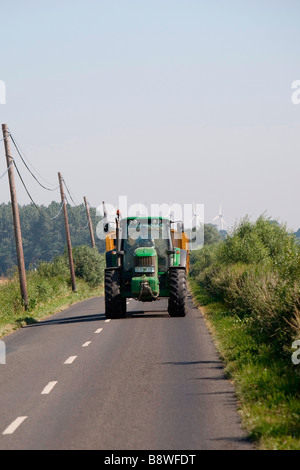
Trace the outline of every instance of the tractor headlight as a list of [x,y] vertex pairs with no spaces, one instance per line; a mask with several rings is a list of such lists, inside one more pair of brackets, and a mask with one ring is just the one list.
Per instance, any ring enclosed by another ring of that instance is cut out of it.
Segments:
[[155,267],[153,266],[136,266],[135,268],[135,272],[138,273],[154,273],[155,271]]

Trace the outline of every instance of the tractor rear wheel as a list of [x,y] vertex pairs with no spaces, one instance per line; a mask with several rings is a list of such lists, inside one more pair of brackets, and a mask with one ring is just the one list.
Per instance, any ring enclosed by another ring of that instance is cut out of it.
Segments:
[[186,316],[187,312],[187,289],[186,270],[182,268],[170,268],[169,275],[170,294],[168,308],[169,315],[172,317],[182,317]]
[[122,298],[121,293],[121,272],[117,269],[106,269],[105,272],[105,315],[107,319],[114,319],[123,317],[126,313],[126,298]]

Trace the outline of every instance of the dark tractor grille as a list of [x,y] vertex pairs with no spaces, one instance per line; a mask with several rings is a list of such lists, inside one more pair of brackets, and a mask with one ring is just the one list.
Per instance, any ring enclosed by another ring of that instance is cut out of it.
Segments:
[[136,257],[135,260],[135,265],[138,266],[155,266],[156,262],[156,258],[152,256],[142,257]]
[[154,256],[144,256],[140,257],[136,257],[135,260],[135,272],[139,275],[145,274],[146,276],[151,277],[155,276],[156,274],[156,257]]

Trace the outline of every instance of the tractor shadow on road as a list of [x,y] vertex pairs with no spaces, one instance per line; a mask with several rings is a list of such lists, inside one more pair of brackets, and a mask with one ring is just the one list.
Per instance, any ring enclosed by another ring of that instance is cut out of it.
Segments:
[[[106,320],[106,315],[101,313],[99,314],[90,314],[60,318],[53,318],[41,321],[29,322],[22,326],[24,328],[28,328],[46,326],[61,325],[74,323],[97,322]],[[153,311],[154,312],[148,311],[146,312],[142,310],[141,311],[127,312],[125,317],[120,319],[120,321],[128,319],[143,318],[170,318],[168,313]]]
[[28,324],[22,328],[27,328],[43,326],[58,325],[63,324],[78,323],[98,321],[102,321],[106,320],[105,314],[91,314],[89,315],[85,315],[75,316],[60,318],[51,319],[40,321],[34,323]]
[[127,312],[125,318],[129,319],[140,318],[170,318],[168,312],[159,312],[154,310],[152,311],[146,310],[148,311],[141,310],[137,311]]

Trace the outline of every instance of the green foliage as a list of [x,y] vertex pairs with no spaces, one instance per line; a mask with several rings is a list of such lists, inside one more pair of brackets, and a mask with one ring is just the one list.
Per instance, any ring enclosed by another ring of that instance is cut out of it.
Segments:
[[191,257],[191,276],[213,296],[225,302],[233,314],[238,314],[240,318],[247,318],[257,333],[269,339],[276,349],[283,350],[290,348],[293,339],[300,335],[299,295],[300,291],[300,248],[295,236],[288,232],[285,226],[262,216],[254,224],[246,217],[229,233],[224,241],[211,246],[206,246],[197,253],[193,253]]
[[225,240],[220,258],[225,264],[239,263],[266,264],[270,266],[272,270],[278,271],[283,278],[295,278],[299,276],[300,272],[300,251],[295,236],[288,231],[285,225],[281,225],[261,215],[255,223],[251,223],[247,217],[242,220],[227,237]]
[[104,265],[104,254],[99,254],[97,250],[87,246],[74,247],[74,264],[78,293],[73,293],[70,286],[70,274],[67,253],[55,257],[53,261],[49,262],[41,261],[37,268],[27,271],[26,275],[27,279],[28,295],[28,308],[25,312],[21,298],[19,280],[17,271],[12,269],[10,278],[1,278],[0,289],[0,336],[5,332],[10,331],[24,324],[31,323],[42,316],[48,316],[63,305],[69,305],[75,301],[90,297],[93,295],[99,295],[99,288],[102,293]]
[[208,224],[204,224],[204,244],[207,245],[211,245],[219,242],[222,238],[218,230],[214,225]]
[[225,364],[225,373],[235,385],[235,389],[239,404],[239,410],[243,421],[243,425],[247,430],[249,435],[260,449],[268,449],[273,450],[280,449],[285,450],[300,449],[300,429],[299,425],[300,411],[299,391],[300,381],[298,366],[292,365],[291,358],[274,349],[272,338],[267,338],[258,333],[251,316],[242,317],[234,312],[222,301],[218,301],[207,293],[207,290],[191,277],[190,284],[195,301],[199,303],[212,332],[220,355],[223,359]]
[[[104,254],[100,254],[96,248],[93,248],[86,245],[80,245],[82,246],[77,246],[72,249],[75,275],[89,284],[90,286],[95,287],[103,283],[104,277],[104,271],[105,265]],[[69,261],[67,251],[65,250],[64,254],[60,256],[56,256],[53,261],[49,263],[45,262],[40,263],[37,269],[38,273],[45,277],[59,277],[64,278],[69,276]]]
[[95,249],[85,245],[73,248],[73,255],[75,274],[78,277],[83,279],[89,284],[94,287],[102,283],[104,279],[104,272],[105,264],[104,255],[98,253],[97,249]]
[[190,261],[191,265],[190,270],[190,275],[195,278],[201,274],[205,269],[218,263],[219,257],[220,246],[217,244],[207,246],[205,244],[202,249],[191,251],[190,256]]

